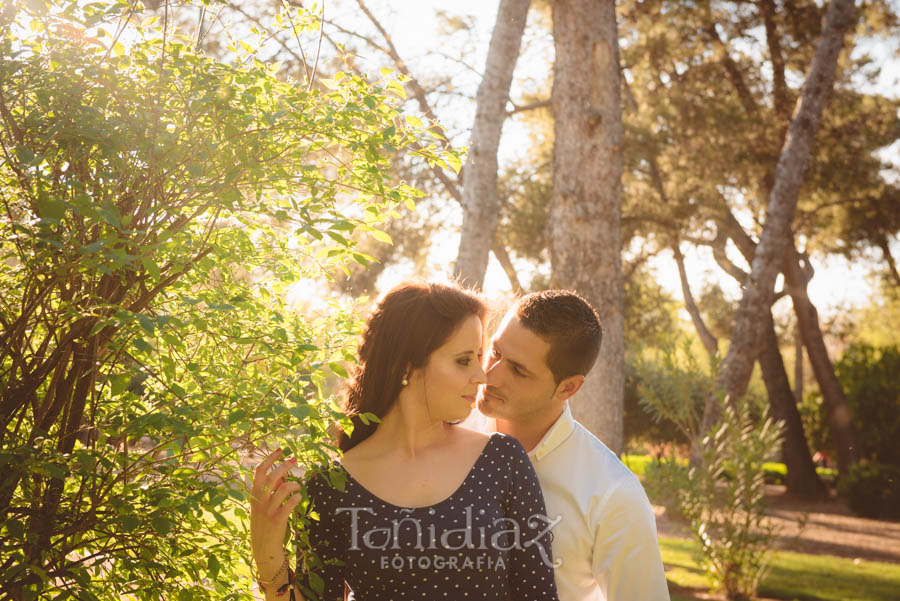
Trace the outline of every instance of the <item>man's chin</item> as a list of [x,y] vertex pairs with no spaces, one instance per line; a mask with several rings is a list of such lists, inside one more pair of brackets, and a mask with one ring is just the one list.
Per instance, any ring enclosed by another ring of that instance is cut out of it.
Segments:
[[497,409],[500,402],[497,398],[488,398],[480,395],[477,401],[477,408],[484,416],[493,418],[497,417]]

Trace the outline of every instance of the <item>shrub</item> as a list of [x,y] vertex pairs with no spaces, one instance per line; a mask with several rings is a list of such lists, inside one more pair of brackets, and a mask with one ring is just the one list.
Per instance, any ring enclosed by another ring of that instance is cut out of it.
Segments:
[[852,412],[853,424],[856,435],[860,459],[900,467],[900,412],[900,380],[897,376],[900,371],[900,346],[877,347],[861,344],[849,346],[835,366],[835,372],[845,392]]
[[687,465],[680,463],[672,457],[648,463],[644,472],[644,488],[649,498],[656,504],[665,507],[667,517],[680,522],[688,521],[682,510],[679,491],[689,484],[689,469]]
[[[650,491],[688,521],[693,536],[701,548],[701,563],[713,588],[724,592],[727,599],[746,599],[754,594],[767,568],[776,533],[773,524],[764,518],[766,508],[764,464],[768,454],[780,443],[781,427],[768,416],[766,410],[746,396],[733,401],[725,400],[716,391],[713,377],[703,373],[691,357],[689,347],[684,347],[684,360],[679,361],[674,349],[669,349],[653,371],[652,386],[643,386],[641,403],[659,419],[670,419],[700,450],[700,462],[685,469],[673,461],[657,463],[645,473]],[[693,393],[705,389],[719,405],[722,419],[707,432],[701,432]]]
[[[322,91],[279,78],[276,67],[258,61],[252,48],[267,37],[247,38],[223,62],[211,59],[173,30],[171,18],[141,26],[140,2],[5,1],[0,11],[0,325],[0,578],[4,594],[16,599],[249,599],[247,499],[241,456],[266,441],[291,450],[303,464],[319,463],[329,449],[325,430],[344,418],[324,385],[351,353],[358,318],[334,304],[327,315],[311,315],[288,304],[287,295],[370,257],[357,251],[354,240],[365,234],[385,239],[379,228],[398,207],[422,194],[389,176],[392,152],[416,142],[428,162],[439,162],[423,129],[404,126],[395,80],[372,84],[357,76],[335,76]],[[317,28],[319,20],[304,12],[301,21]]]
[[876,463],[855,464],[847,474],[842,475],[838,481],[838,492],[846,500],[851,511],[861,516],[873,518],[900,519],[900,468],[895,466]]

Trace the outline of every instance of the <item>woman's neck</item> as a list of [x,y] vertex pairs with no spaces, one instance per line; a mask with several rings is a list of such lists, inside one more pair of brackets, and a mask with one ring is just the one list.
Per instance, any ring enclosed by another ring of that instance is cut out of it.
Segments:
[[369,439],[370,451],[374,453],[401,452],[405,457],[414,458],[423,451],[440,445],[448,439],[452,432],[453,427],[443,421],[431,419],[424,411],[415,409],[424,405],[399,400],[385,416]]

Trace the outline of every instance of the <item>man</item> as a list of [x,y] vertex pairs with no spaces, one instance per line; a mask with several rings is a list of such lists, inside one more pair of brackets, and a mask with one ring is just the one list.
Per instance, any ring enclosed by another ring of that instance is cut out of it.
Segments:
[[556,290],[531,294],[519,299],[506,315],[492,339],[486,360],[486,384],[478,398],[478,410],[490,419],[485,428],[515,436],[529,453],[542,487],[549,519],[561,518],[553,528],[553,561],[562,563],[554,570],[560,601],[668,601],[669,595],[658,545],[654,515],[640,482],[601,441],[573,419],[567,401],[580,389],[599,352],[601,337],[599,318],[591,306],[576,293]]

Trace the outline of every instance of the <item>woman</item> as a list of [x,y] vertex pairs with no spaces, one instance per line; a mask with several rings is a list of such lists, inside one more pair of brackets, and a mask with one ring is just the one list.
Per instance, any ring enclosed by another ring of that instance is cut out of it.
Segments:
[[[338,443],[344,457],[332,467],[345,475],[346,487],[342,493],[332,488],[320,474],[306,478],[306,487],[319,521],[311,520],[306,533],[320,563],[314,574],[298,574],[296,590],[321,592],[325,601],[344,599],[346,582],[358,601],[421,599],[478,599],[557,600],[542,492],[527,454],[514,438],[498,433],[482,434],[454,425],[469,415],[485,377],[481,364],[485,307],[475,295],[454,285],[406,283],[389,290],[370,315],[359,348],[358,364],[347,387],[344,410],[355,423],[351,437],[341,432]],[[251,508],[252,548],[267,600],[286,597],[291,574],[282,544],[291,512],[301,500],[299,483],[283,481],[295,459],[276,465],[277,449],[255,471]],[[359,415],[367,412],[379,416],[380,423],[364,424]]]

